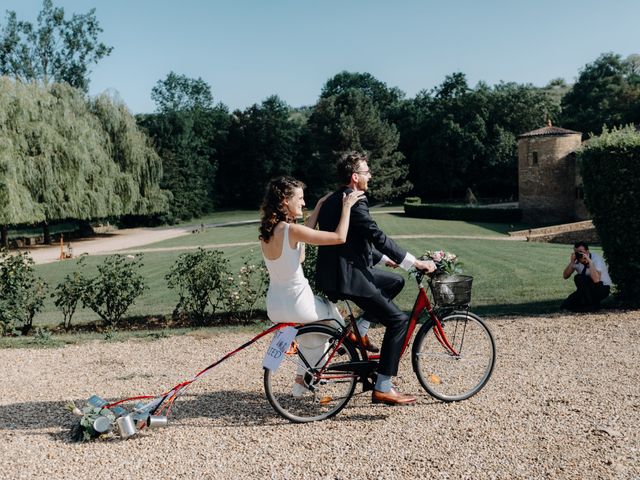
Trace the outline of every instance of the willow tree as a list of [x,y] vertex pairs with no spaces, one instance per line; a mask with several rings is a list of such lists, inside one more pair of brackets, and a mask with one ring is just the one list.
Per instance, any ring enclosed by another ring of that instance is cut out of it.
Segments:
[[69,219],[88,220],[128,214],[148,214],[165,210],[167,197],[158,187],[162,171],[160,160],[141,133],[136,128],[135,121],[124,106],[104,96],[88,103],[82,92],[67,85],[55,84],[46,87],[0,78],[0,225],[10,225],[44,223]]

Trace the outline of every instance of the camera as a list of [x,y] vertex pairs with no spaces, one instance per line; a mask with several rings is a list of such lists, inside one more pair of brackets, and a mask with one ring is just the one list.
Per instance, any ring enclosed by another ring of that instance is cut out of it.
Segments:
[[575,256],[576,260],[578,260],[582,259],[583,256],[585,256],[585,254],[581,252],[577,251],[576,253],[575,251]]

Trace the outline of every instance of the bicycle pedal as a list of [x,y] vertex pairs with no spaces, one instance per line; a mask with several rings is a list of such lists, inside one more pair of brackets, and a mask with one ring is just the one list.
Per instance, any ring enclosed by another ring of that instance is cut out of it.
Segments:
[[362,381],[363,387],[362,386],[362,391],[365,392],[373,390],[375,385],[371,380],[367,379],[363,379]]
[[298,346],[296,341],[294,340],[288,350],[285,354],[286,356],[296,355],[298,351]]

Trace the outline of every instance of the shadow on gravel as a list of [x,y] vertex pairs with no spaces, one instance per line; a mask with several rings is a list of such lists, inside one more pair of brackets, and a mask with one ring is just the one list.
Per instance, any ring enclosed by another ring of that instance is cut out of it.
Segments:
[[[195,395],[187,394],[177,400],[170,414],[169,425],[174,428],[195,428],[188,419],[205,418],[214,420],[214,425],[203,425],[202,428],[221,427],[272,426],[278,424],[291,424],[287,420],[283,419],[274,411],[262,392],[224,390],[215,392]],[[70,441],[68,433],[78,419],[66,407],[67,401],[44,402],[18,403],[0,406],[0,436],[3,431],[20,430],[62,428],[65,432],[53,433],[49,432],[43,433],[61,441]],[[379,413],[362,413],[355,411],[348,415],[351,404],[331,421],[362,421],[367,422],[386,419],[389,412],[382,408]],[[86,399],[75,399],[74,404],[80,407],[84,405]]]
[[[571,312],[559,309],[563,299],[556,299],[554,300],[549,300],[521,303],[495,304],[483,306],[475,305],[471,305],[471,310],[478,315],[485,317],[506,315],[529,316],[549,314],[571,314]],[[609,309],[616,309],[618,306],[614,298],[609,297],[602,302],[600,311],[605,311]]]

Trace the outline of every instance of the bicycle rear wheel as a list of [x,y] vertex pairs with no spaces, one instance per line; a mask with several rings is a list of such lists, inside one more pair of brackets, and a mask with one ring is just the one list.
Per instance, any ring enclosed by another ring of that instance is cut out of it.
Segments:
[[[348,402],[354,392],[358,378],[357,374],[349,369],[348,363],[358,360],[358,354],[352,343],[347,339],[336,349],[340,334],[331,327],[319,325],[301,326],[294,341],[277,371],[264,370],[264,385],[266,397],[277,413],[292,422],[301,423],[323,420],[336,415]],[[296,376],[301,376],[303,385],[295,385]]]
[[[414,371],[421,384],[429,394],[438,399],[447,402],[465,400],[480,391],[490,378],[495,364],[495,343],[491,332],[481,319],[472,312],[452,312],[440,320],[445,337],[439,336],[434,320],[424,324],[419,331],[414,342],[412,352],[412,362]],[[452,349],[446,347],[447,341]]]

